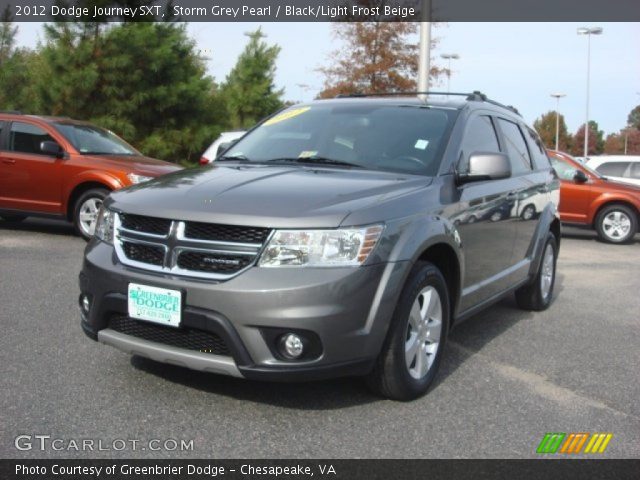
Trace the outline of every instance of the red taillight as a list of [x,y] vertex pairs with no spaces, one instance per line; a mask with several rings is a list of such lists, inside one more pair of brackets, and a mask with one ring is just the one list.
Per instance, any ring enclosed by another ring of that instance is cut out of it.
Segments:
[[199,161],[199,165],[203,166],[209,164],[209,160],[205,157],[201,157]]

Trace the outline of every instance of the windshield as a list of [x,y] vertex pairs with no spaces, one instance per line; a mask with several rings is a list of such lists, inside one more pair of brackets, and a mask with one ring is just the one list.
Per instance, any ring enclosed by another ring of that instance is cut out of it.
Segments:
[[237,144],[224,153],[220,160],[234,160],[249,162],[281,162],[312,163],[341,168],[354,167],[434,176],[438,173],[441,157],[456,111],[416,105],[404,106],[393,106],[374,104],[355,105],[351,103],[343,105],[317,105],[292,107],[267,120],[240,140]]
[[123,155],[140,155],[140,153],[117,136],[109,131],[95,126],[63,123],[56,123],[55,126],[81,154]]

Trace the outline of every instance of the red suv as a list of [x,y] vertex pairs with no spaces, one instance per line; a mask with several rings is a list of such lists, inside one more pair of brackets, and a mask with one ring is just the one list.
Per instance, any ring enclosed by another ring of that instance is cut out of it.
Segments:
[[549,151],[549,157],[561,181],[559,210],[562,222],[594,228],[602,240],[611,243],[625,243],[631,241],[638,230],[638,225],[640,218],[640,187],[609,180],[595,171],[582,164],[568,154],[555,151]]
[[43,216],[63,218],[73,222],[78,233],[86,239],[93,235],[98,211],[104,198],[113,190],[132,185],[180,169],[176,164],[146,157],[111,132],[88,123],[59,117],[44,117],[0,112],[0,217],[8,221],[20,221],[29,216]]

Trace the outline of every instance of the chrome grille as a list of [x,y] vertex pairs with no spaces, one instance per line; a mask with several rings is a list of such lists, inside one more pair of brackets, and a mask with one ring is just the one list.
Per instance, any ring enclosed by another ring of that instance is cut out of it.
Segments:
[[216,241],[224,241],[244,243],[264,243],[270,232],[268,228],[262,228],[238,226],[202,223],[198,222],[188,222],[186,225],[185,234],[188,238]]
[[115,249],[119,259],[124,265],[170,274],[224,280],[232,277],[254,264],[272,230],[266,228],[223,225],[165,219],[120,213],[116,215],[115,223],[116,233]]
[[124,252],[127,258],[140,262],[158,266],[162,266],[164,262],[165,251],[162,247],[123,241],[122,246]]
[[159,235],[168,235],[171,224],[171,220],[159,218],[128,214],[121,214],[120,216],[122,227],[134,231]]

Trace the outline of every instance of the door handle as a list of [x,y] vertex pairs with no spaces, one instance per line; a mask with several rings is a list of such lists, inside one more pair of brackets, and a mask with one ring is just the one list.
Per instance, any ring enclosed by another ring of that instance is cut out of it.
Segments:
[[2,163],[9,164],[14,164],[17,162],[13,159],[3,158],[2,161]]

